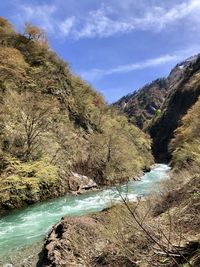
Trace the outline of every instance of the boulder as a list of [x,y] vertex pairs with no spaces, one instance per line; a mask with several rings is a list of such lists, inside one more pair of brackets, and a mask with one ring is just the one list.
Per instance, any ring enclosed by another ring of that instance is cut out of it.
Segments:
[[94,181],[94,180],[86,176],[76,173],[72,172],[72,174],[69,180],[69,189],[72,191],[80,192],[85,190],[89,190],[97,187],[97,185]]

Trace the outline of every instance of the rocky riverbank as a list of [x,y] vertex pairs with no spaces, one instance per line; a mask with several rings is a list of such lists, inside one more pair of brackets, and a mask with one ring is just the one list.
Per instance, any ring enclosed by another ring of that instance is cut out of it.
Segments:
[[137,266],[124,256],[119,254],[118,248],[117,248],[104,237],[102,226],[105,224],[110,213],[110,209],[108,209],[98,214],[94,214],[86,216],[78,217],[66,217],[62,219],[59,223],[54,226],[49,235],[45,243],[43,266],[47,267],[62,266],[111,266],[115,267],[130,266]]
[[163,266],[167,267],[184,266],[199,267],[200,263],[199,220],[200,222],[199,209],[199,195],[195,192],[199,192],[199,175],[189,176],[183,180],[183,172],[180,176],[165,182],[160,196],[152,196],[143,201],[136,203],[131,203],[127,202],[127,205],[117,205],[102,212],[80,217],[65,217],[57,224],[51,230],[45,242],[42,263],[41,267],[89,267],[93,266],[126,267],[142,267]]

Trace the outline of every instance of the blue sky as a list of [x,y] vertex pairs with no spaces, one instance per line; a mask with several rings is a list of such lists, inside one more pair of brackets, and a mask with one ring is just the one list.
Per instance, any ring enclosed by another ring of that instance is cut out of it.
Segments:
[[110,103],[148,83],[157,78],[167,76],[171,68],[184,59],[197,53],[200,52],[200,0],[103,0],[5,0],[0,2],[0,15],[9,19],[15,26],[17,30],[22,31],[24,22],[30,22],[41,27],[46,30],[51,47],[65,60],[69,62],[73,72],[79,75],[105,96],[106,100]]

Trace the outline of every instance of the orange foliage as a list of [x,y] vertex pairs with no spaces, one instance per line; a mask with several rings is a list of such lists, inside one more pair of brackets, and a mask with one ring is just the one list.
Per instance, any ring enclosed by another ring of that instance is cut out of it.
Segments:
[[46,38],[44,30],[43,30],[36,26],[32,25],[28,23],[25,23],[25,35],[28,39],[36,41],[39,41],[46,42]]

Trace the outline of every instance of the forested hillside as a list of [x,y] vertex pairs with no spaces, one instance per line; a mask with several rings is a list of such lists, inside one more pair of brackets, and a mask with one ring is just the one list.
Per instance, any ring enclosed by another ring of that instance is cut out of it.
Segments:
[[174,137],[171,142],[170,144],[170,148],[172,153],[172,164],[175,168],[182,169],[180,168],[185,168],[189,169],[196,166],[200,166],[200,119],[199,121],[200,113],[200,99],[198,99],[198,100],[192,107],[188,112],[182,119],[181,124],[181,126],[176,129]]
[[72,171],[81,174],[87,175],[95,180],[99,185],[106,184],[120,183],[126,180],[133,179],[144,169],[149,167],[153,161],[150,150],[150,138],[134,126],[128,123],[126,118],[118,113],[115,109],[107,107],[102,96],[95,91],[91,86],[72,73],[67,63],[62,60],[50,49],[44,33],[41,29],[29,24],[25,25],[24,34],[20,34],[14,31],[13,27],[5,18],[0,18],[0,210],[11,209],[52,197],[62,195],[71,189],[74,179]]

